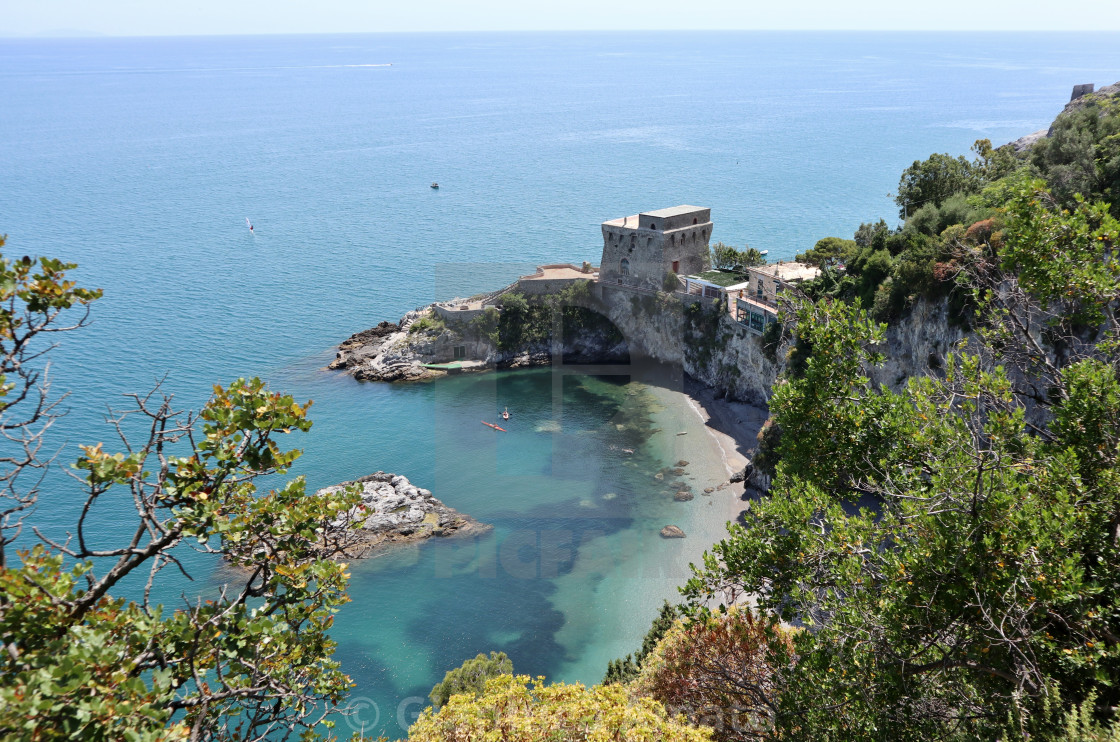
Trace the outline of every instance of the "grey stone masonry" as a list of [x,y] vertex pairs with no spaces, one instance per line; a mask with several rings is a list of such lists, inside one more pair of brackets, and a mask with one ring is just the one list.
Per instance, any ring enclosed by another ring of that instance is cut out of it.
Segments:
[[602,223],[603,248],[599,282],[624,285],[654,290],[662,290],[665,278],[669,273],[692,274],[706,270],[709,263],[708,243],[712,232],[711,212],[709,208],[684,205],[647,212]]
[[1095,88],[1094,84],[1090,83],[1088,84],[1082,84],[1074,85],[1072,91],[1070,100],[1072,101],[1082,97],[1085,95],[1093,93]]

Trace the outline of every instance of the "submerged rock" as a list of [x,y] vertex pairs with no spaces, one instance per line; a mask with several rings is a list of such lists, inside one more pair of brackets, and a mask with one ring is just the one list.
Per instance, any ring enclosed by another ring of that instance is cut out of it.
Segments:
[[694,495],[690,492],[685,490],[681,490],[674,494],[674,499],[679,502],[685,502],[690,501],[694,499]]
[[686,467],[691,463],[684,459],[680,460],[676,463],[676,467]]
[[675,525],[668,525],[661,529],[660,533],[661,537],[669,539],[670,538],[685,538],[686,536],[682,529]]

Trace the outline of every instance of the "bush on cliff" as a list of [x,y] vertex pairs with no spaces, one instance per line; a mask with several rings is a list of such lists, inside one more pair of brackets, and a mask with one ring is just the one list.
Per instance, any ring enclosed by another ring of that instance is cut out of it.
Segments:
[[710,727],[716,739],[731,742],[754,740],[771,734],[776,697],[777,677],[774,667],[789,664],[792,645],[790,633],[772,620],[756,615],[749,606],[734,605],[725,610],[716,611],[689,623],[677,622],[648,655],[632,688],[634,693],[656,699],[672,712],[682,714],[694,724]]
[[1051,136],[1039,140],[1031,150],[1030,162],[1046,180],[1055,196],[1066,206],[1074,204],[1074,194],[1110,203],[1113,216],[1120,217],[1120,98],[1092,95],[1082,99],[1082,105],[1061,115],[1054,121]]
[[484,691],[479,695],[453,695],[439,711],[426,709],[409,730],[409,740],[416,742],[450,742],[491,739],[507,742],[581,742],[585,740],[671,740],[675,742],[701,742],[712,739],[710,730],[691,726],[683,719],[670,716],[661,704],[649,698],[631,698],[625,686],[613,685],[586,687],[580,684],[545,684],[543,677],[533,680],[526,676],[501,675],[487,681]]

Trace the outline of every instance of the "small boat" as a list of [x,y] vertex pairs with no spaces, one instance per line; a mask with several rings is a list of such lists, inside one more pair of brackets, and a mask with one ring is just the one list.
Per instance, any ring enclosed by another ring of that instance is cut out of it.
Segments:
[[758,253],[763,256],[769,255],[768,254],[769,250],[762,250]]
[[440,185],[436,182],[432,182],[430,186],[431,189],[435,189],[438,190]]
[[510,414],[508,411],[508,406],[503,412],[501,415],[504,421],[505,420],[509,420],[510,418]]
[[484,421],[480,421],[485,425],[499,431],[508,432],[503,428],[495,424]]

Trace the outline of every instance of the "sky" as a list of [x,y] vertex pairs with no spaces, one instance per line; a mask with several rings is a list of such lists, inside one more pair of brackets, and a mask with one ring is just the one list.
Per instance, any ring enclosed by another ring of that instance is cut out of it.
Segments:
[[921,3],[910,0],[329,0],[49,0],[0,0],[0,36],[100,36],[382,32],[438,32],[549,30],[841,30],[1120,31],[1120,0],[948,0]]

